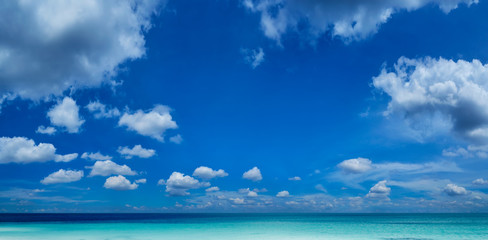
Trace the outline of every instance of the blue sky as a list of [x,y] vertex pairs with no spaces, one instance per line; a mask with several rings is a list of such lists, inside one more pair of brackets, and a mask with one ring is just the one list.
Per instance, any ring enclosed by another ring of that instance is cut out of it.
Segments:
[[169,1],[76,2],[8,2],[0,4],[0,193],[0,211],[7,212],[485,212],[488,208],[488,66],[485,24],[488,4],[477,0],[343,2],[311,0]]

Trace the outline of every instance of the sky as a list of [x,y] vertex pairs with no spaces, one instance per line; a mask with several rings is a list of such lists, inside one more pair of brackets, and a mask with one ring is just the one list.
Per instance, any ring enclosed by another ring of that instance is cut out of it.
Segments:
[[0,212],[488,212],[488,33],[486,29],[488,2],[481,0],[330,1],[324,0],[228,0],[54,1],[2,1],[0,5]]

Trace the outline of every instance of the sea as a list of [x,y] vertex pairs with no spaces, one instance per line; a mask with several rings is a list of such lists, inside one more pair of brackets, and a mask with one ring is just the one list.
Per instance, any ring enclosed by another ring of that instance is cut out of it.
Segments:
[[37,239],[55,240],[60,239],[101,240],[144,239],[148,240],[159,239],[220,239],[233,240],[248,239],[259,240],[274,239],[278,240],[289,239],[365,240],[488,240],[488,214],[237,214],[232,214],[0,214],[0,239],[20,239],[24,240]]

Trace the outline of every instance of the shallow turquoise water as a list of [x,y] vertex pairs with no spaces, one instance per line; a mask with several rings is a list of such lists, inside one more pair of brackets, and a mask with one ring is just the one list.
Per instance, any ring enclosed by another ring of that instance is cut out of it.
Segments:
[[25,216],[18,218],[12,215],[7,218],[0,215],[0,239],[143,239],[283,239],[316,239],[367,240],[371,239],[382,240],[445,240],[488,239],[488,214],[368,214],[356,215],[348,214],[344,215],[296,214],[193,214],[191,215],[144,215],[111,215],[111,217],[98,216],[93,218],[65,215],[61,218],[51,217],[36,219],[36,217]]

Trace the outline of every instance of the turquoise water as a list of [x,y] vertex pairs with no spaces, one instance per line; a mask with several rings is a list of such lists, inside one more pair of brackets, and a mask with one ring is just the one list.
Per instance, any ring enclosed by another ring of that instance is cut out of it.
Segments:
[[235,239],[316,239],[367,240],[371,239],[382,240],[445,240],[488,239],[488,214],[333,214],[185,214],[162,214],[136,215],[132,214],[110,215],[0,215],[0,239],[104,239]]

